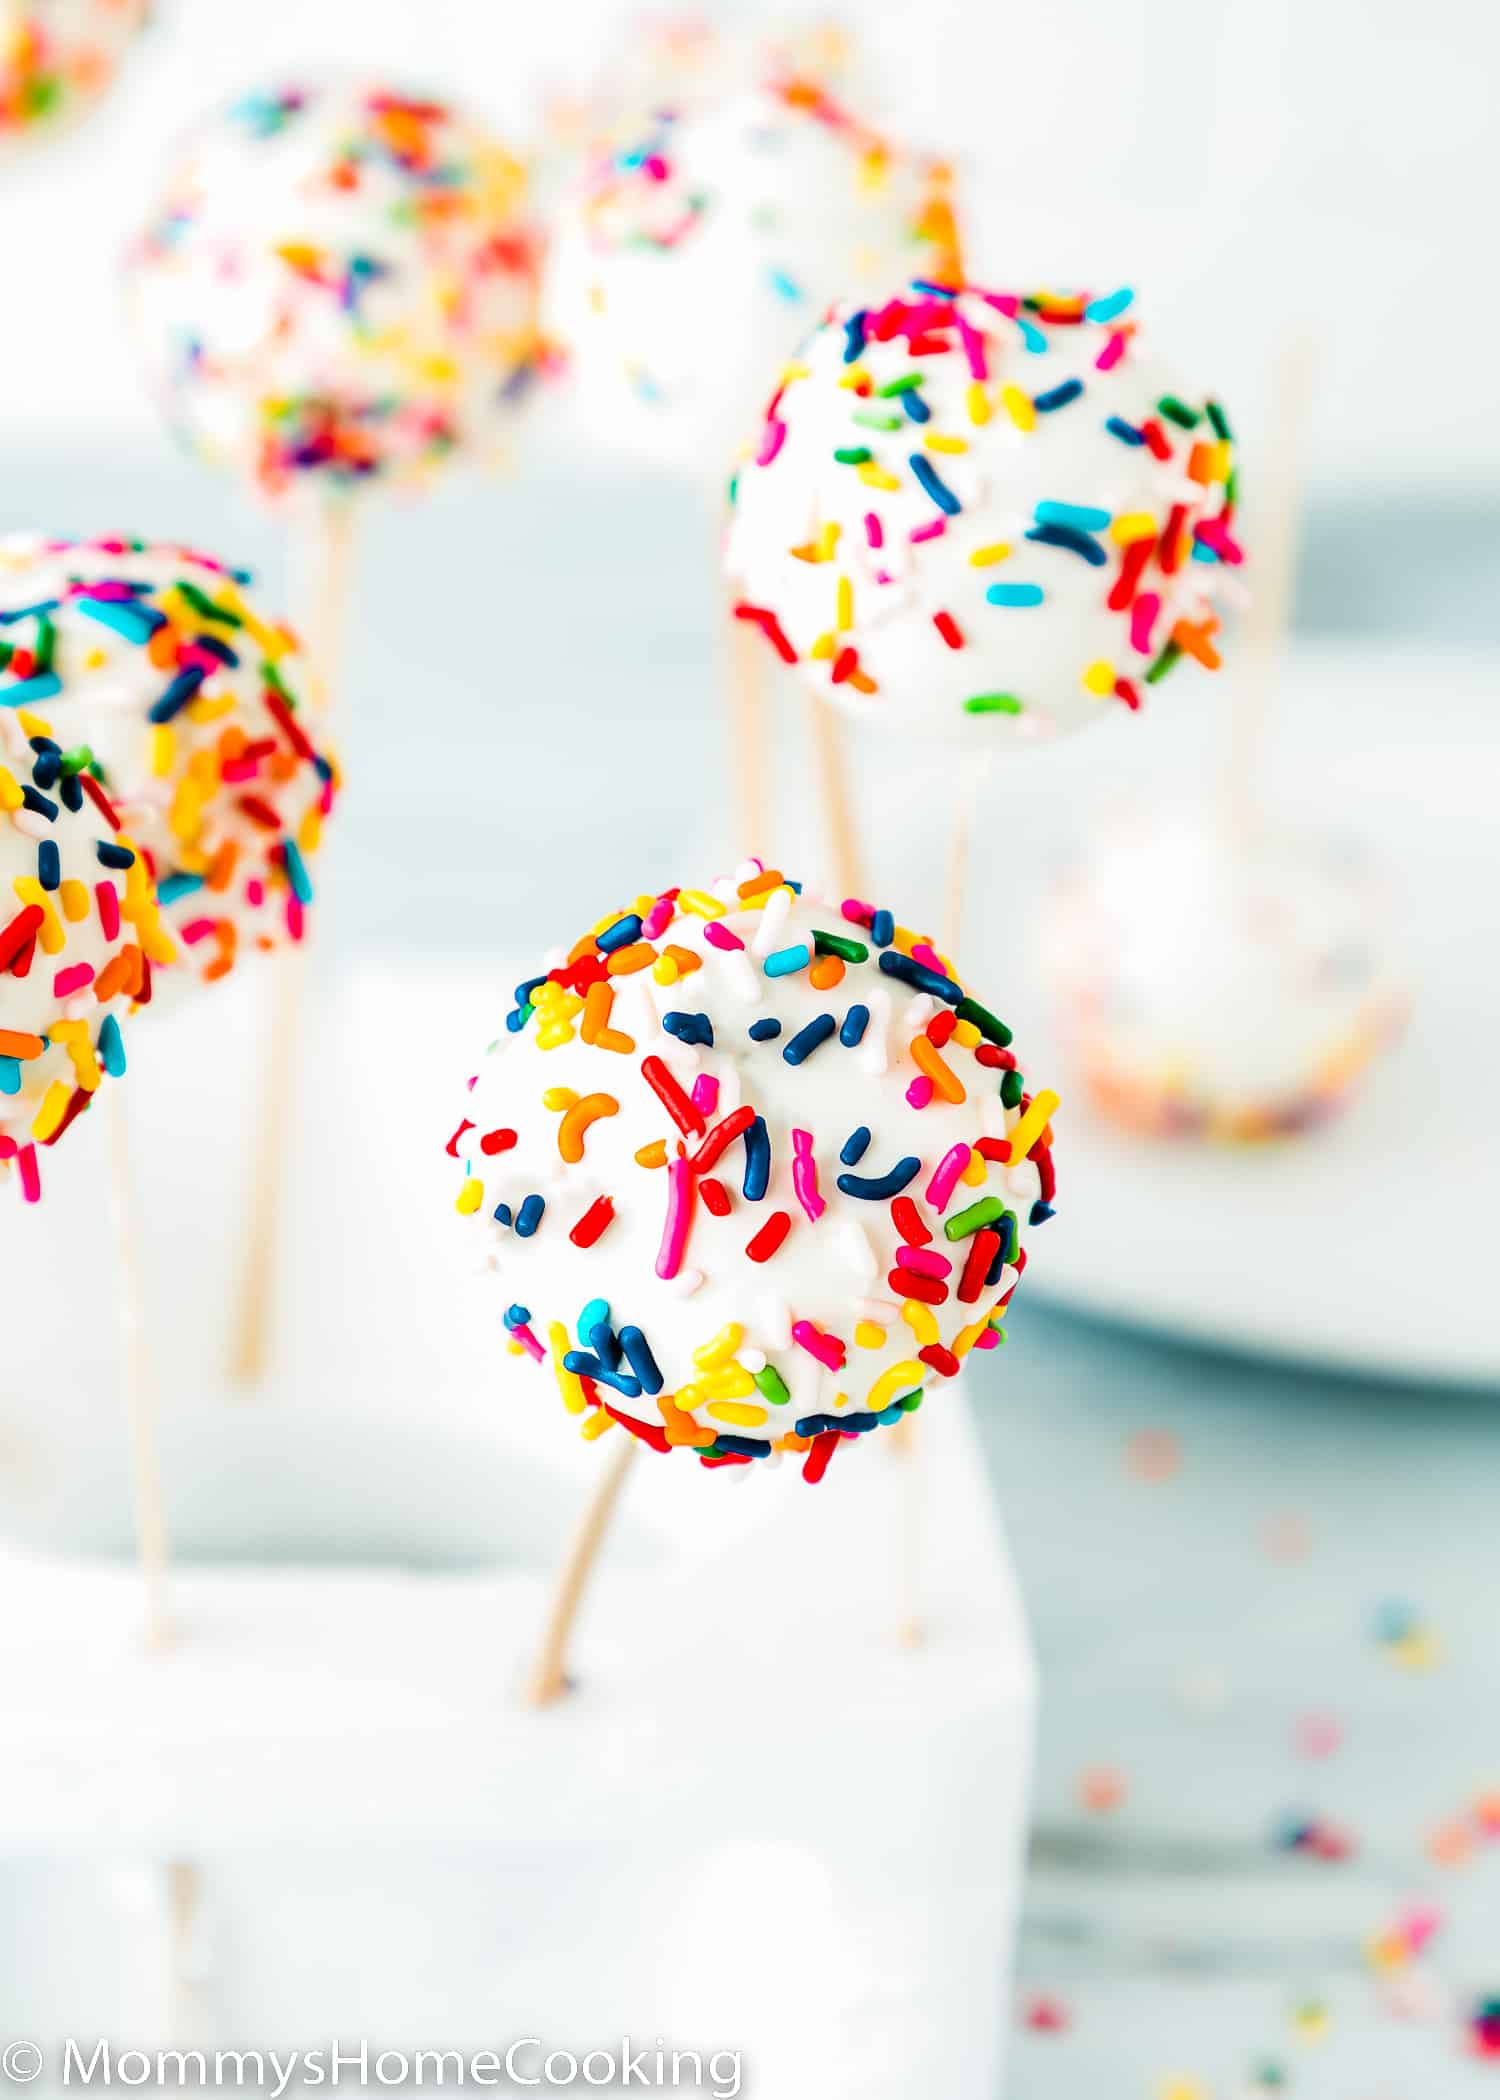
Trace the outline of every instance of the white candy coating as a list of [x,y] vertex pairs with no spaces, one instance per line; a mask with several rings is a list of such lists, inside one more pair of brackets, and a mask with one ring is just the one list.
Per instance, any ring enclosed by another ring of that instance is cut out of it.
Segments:
[[525,172],[478,123],[445,106],[357,80],[285,83],[249,94],[199,127],[179,153],[130,262],[129,311],[145,368],[171,425],[193,450],[279,496],[306,482],[353,487],[367,480],[421,477],[462,451],[482,450],[530,378],[535,351],[536,243],[523,217]]
[[685,114],[665,112],[627,148],[604,154],[560,212],[544,287],[544,321],[565,351],[579,415],[601,440],[709,478],[721,479],[751,432],[767,379],[836,294],[939,264],[939,242],[950,233],[938,171],[916,157],[894,152],[814,86],[790,83],[761,87]]
[[1304,836],[1272,831],[1235,848],[1219,829],[1198,818],[1119,827],[1060,888],[1038,926],[1039,959],[1053,981],[1067,1044],[1097,1105],[1116,1119],[1149,1132],[1250,1140],[1286,1134],[1333,1113],[1404,1021],[1410,995],[1391,934],[1392,904],[1362,856]]
[[[636,968],[612,977],[605,1022],[555,981],[533,991],[526,1025],[502,1032],[485,1057],[450,1150],[465,1164],[458,1205],[486,1246],[496,1304],[559,1365],[564,1398],[594,1428],[600,1399],[677,1445],[702,1449],[715,1435],[799,1450],[832,1421],[867,1430],[900,1399],[953,1374],[1015,1288],[1014,1255],[1041,1183],[1032,1158],[1014,1168],[972,1150],[1018,1123],[1000,1099],[1004,1063],[965,1019],[938,1052],[940,1085],[962,1090],[961,1100],[934,1094],[911,1045],[947,1004],[886,972],[867,931],[831,905],[780,887],[749,907],[727,883],[716,900],[697,891],[668,924],[640,898],[650,945],[610,949]],[[614,1329],[639,1328],[660,1368],[662,1392],[600,1384],[590,1397],[563,1360],[597,1346],[579,1317],[599,1299]],[[903,1294],[892,1196],[859,1193],[905,1160],[901,1186],[930,1236],[917,1259],[938,1272],[933,1306]],[[771,1163],[764,1197],[746,1196],[750,1146],[739,1136],[716,1158],[697,1158],[719,1124],[747,1106],[763,1119]],[[863,941],[868,955],[820,988],[796,951],[816,946],[817,931]],[[1015,1212],[1015,1238],[978,1242],[984,1219],[947,1238],[944,1228],[986,1197]],[[857,1047],[833,1031],[795,1062],[799,1032],[825,1014],[840,1024],[860,1004],[870,1017]],[[708,1090],[686,1132],[650,1082],[649,1059],[659,1060],[689,1103],[695,1087]],[[612,1200],[613,1221],[587,1249],[569,1236],[601,1196]],[[790,1224],[784,1242],[762,1262],[745,1250],[778,1213]],[[685,1042],[671,1015],[707,1018],[712,1043]],[[1042,1097],[1023,1141],[1029,1152],[1056,1097]],[[870,1134],[862,1157],[840,1155],[861,1126]],[[774,1039],[751,1040],[752,1023],[780,1021]],[[686,1240],[675,1247],[671,1219],[686,1204]],[[978,1276],[961,1292],[965,1262],[977,1246]],[[810,1338],[840,1359],[826,1365],[805,1344]],[[587,1127],[573,1133],[566,1119],[574,1102]],[[728,1215],[714,1215],[715,1183],[726,1194]],[[726,952],[712,935],[744,943]]]
[[[785,646],[817,689],[860,716],[937,737],[1049,739],[1102,721],[1134,701],[1175,633],[1211,665],[1220,577],[1240,556],[1223,520],[1231,455],[1198,404],[1181,404],[1192,431],[1162,412],[1178,391],[1136,335],[1129,293],[1080,309],[1081,300],[1039,305],[969,287],[955,300],[909,289],[888,303],[845,299],[797,352],[765,416],[756,458],[740,472],[725,568],[747,604],[775,618]],[[1137,540],[1155,541],[1129,605],[1109,605]],[[1028,536],[1062,526],[1078,533],[1072,545],[1048,544]]]

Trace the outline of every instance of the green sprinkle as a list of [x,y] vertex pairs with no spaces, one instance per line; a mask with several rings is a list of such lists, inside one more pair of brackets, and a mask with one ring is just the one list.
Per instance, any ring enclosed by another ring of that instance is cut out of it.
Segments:
[[62,754],[60,764],[63,775],[75,775],[86,770],[93,770],[95,763],[94,754],[88,745],[82,744]]
[[35,642],[33,647],[34,669],[35,674],[43,674],[53,670],[56,644],[56,629],[54,623],[45,614],[38,618]]
[[1202,419],[1200,413],[1194,410],[1173,395],[1163,395],[1156,403],[1159,413],[1185,430],[1195,429]]
[[265,681],[289,707],[295,710],[297,702],[275,665],[269,658],[263,658],[261,664],[261,674]]
[[239,615],[228,609],[220,606],[198,587],[185,579],[178,579],[177,588],[184,601],[202,618],[233,628],[241,627],[243,622]]
[[1018,697],[1011,694],[997,692],[976,695],[964,700],[964,711],[973,714],[988,714],[995,713],[1015,716],[1024,712],[1024,704]]
[[1019,1106],[1024,1087],[1024,1077],[1019,1071],[1011,1070],[1004,1073],[1000,1087],[1000,1097],[1004,1106],[1010,1108]]
[[904,418],[900,416],[871,410],[861,410],[853,413],[851,420],[860,425],[881,431],[891,431],[901,429],[904,423]]
[[791,1398],[789,1389],[777,1370],[769,1364],[753,1375],[755,1384],[765,1399],[778,1406],[786,1404]]
[[1159,655],[1144,674],[1144,682],[1149,685],[1157,683],[1172,669],[1183,653],[1180,646],[1170,640],[1164,647]]
[[1232,431],[1223,410],[1217,402],[1210,400],[1205,403],[1207,417],[1217,437],[1226,441],[1232,441]]
[[859,465],[869,462],[874,456],[869,448],[860,446],[836,448],[833,455],[838,464]]
[[913,1413],[921,1406],[924,1395],[922,1389],[918,1388],[898,1397],[893,1404],[900,1407],[907,1414]]
[[814,942],[816,954],[832,955],[851,963],[859,963],[868,960],[869,949],[863,942],[837,934],[814,929]]
[[1002,1346],[1006,1344],[1008,1337],[1006,1329],[1002,1326],[992,1324],[990,1331],[996,1336],[996,1346]]
[[877,398],[889,398],[920,387],[923,382],[923,375],[917,372],[913,372],[898,377],[877,389]]
[[945,1237],[951,1242],[966,1238],[1004,1215],[1005,1205],[999,1197],[988,1196],[980,1199],[952,1218],[944,1222]]
[[1009,1046],[1012,1040],[1012,1031],[990,1011],[972,998],[966,997],[960,1001],[955,1010],[956,1018],[973,1024],[987,1040],[1002,1048]]

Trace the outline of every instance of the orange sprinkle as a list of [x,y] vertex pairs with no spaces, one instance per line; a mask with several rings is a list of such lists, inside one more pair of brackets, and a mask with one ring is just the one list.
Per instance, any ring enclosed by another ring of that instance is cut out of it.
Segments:
[[844,979],[845,966],[842,960],[834,955],[817,956],[809,970],[809,980],[812,986],[820,990],[832,989]]
[[635,974],[651,966],[657,960],[657,951],[653,944],[643,941],[639,941],[615,950],[608,956],[606,968],[609,975],[616,976]]
[[743,900],[749,902],[783,886],[784,874],[778,869],[764,870],[738,886],[737,894]]
[[930,1079],[936,1092],[945,1100],[955,1105],[966,1101],[966,1091],[961,1081],[926,1035],[920,1033],[910,1044],[911,1054],[920,1071]]

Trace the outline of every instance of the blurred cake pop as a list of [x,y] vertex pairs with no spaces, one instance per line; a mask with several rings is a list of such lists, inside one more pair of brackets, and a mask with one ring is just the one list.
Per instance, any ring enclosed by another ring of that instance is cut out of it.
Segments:
[[1390,902],[1362,856],[1289,832],[1260,833],[1242,841],[1197,817],[1119,827],[1061,887],[1039,924],[1039,956],[1055,992],[1067,1051],[1100,1112],[1152,1137],[1186,1135],[1245,1143],[1294,1133],[1329,1118],[1347,1100],[1372,1061],[1398,1035],[1410,1005],[1406,978],[1392,951]]
[[208,981],[225,976],[241,955],[301,938],[312,887],[308,869],[333,800],[337,773],[310,737],[301,702],[306,665],[288,631],[262,616],[246,593],[250,578],[192,550],[111,537],[84,543],[19,534],[0,540],[0,621],[12,647],[27,655],[30,704],[43,710],[62,747],[80,755],[148,860],[163,910],[188,966]]
[[137,342],[170,424],[193,450],[279,497],[300,486],[349,486],[422,477],[461,450],[480,451],[530,381],[535,353],[536,244],[524,217],[525,171],[480,125],[447,106],[360,81],[277,84],[248,94],[198,128],[186,142],[129,260],[129,302]]
[[0,10],[0,144],[44,130],[53,130],[84,112],[110,88],[126,48],[145,23],[149,14],[148,0],[8,0]]
[[742,596],[735,613],[760,628],[780,656],[846,709],[935,737],[1040,739],[1070,733],[1140,700],[1183,657],[1215,669],[1221,577],[1242,558],[1233,534],[1234,470],[1230,427],[1217,403],[1188,400],[1143,343],[1128,289],[1101,295],[1016,294],[918,281],[893,298],[842,300],[795,354],[765,412],[755,457],[739,473],[726,567]]
[[952,268],[954,229],[944,168],[891,147],[812,82],[784,78],[683,115],[664,110],[628,143],[600,154],[560,213],[547,271],[544,317],[564,352],[579,411],[594,436],[710,479],[720,474],[750,433],[766,381],[831,298],[849,287],[890,281],[905,271]]
[[175,960],[176,948],[163,923],[144,859],[121,828],[117,813],[88,768],[85,754],[62,745],[39,710],[50,687],[46,636],[39,632],[32,647],[7,639],[0,643],[0,1172],[14,1163],[27,1201],[41,1194],[36,1147],[55,1144],[107,1077],[119,1078],[126,1068],[119,1014],[151,998],[154,969]]
[[799,1451],[807,1478],[819,1479],[839,1441],[900,1421],[931,1383],[956,1376],[969,1349],[990,1346],[1026,1261],[1021,1232],[1052,1215],[1051,1092],[1028,1092],[1003,1023],[964,990],[945,959],[880,908],[823,902],[756,864],[712,891],[670,890],[611,913],[516,991],[516,1004],[485,1060],[447,1151],[464,1166],[456,1207],[478,1224],[513,1343],[550,1371],[589,1437],[617,1422],[657,1451],[688,1450],[712,1466]]

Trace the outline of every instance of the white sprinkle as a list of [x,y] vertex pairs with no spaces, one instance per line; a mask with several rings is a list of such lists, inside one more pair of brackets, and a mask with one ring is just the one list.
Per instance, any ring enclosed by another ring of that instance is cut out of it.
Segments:
[[751,954],[763,959],[781,944],[781,937],[789,915],[793,899],[790,891],[782,886],[769,895],[759,915],[760,923],[750,943]]
[[904,1010],[902,1016],[902,1026],[914,1032],[924,1027],[936,1009],[938,1003],[930,994],[918,993],[911,1000]]
[[753,1376],[765,1368],[767,1361],[765,1353],[761,1349],[750,1347],[741,1347],[737,1353],[739,1362]]
[[704,1283],[704,1275],[701,1270],[689,1268],[680,1269],[676,1277],[667,1282],[666,1288],[676,1296],[685,1297],[694,1294]]
[[881,987],[870,990],[867,1001],[870,1017],[858,1054],[861,1070],[874,1074],[884,1074],[890,1066],[888,1034],[891,1006],[889,994]]
[[878,1273],[878,1261],[865,1228],[853,1217],[841,1221],[836,1231],[835,1242],[840,1255],[846,1261],[857,1282],[872,1282]]

